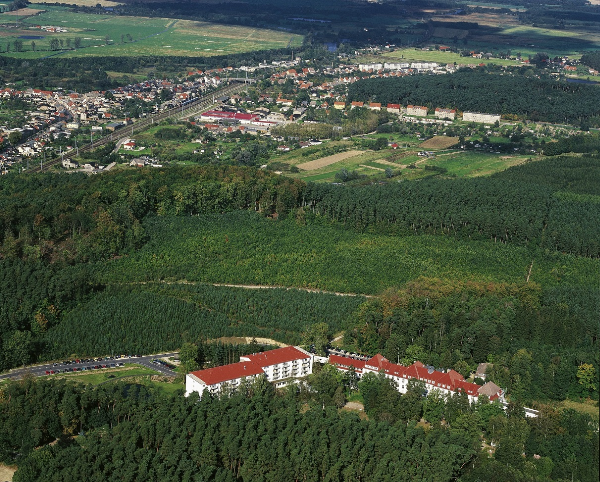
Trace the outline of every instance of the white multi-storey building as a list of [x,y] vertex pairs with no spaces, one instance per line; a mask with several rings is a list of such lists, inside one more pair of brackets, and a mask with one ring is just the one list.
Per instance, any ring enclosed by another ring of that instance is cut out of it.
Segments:
[[435,111],[435,115],[437,118],[454,120],[455,118],[456,112],[454,109],[440,108],[436,108]]
[[472,122],[488,124],[493,124],[497,121],[499,122],[501,118],[501,115],[493,114],[480,113],[470,112],[463,112],[463,121],[468,122]]
[[214,395],[222,393],[226,389],[234,390],[239,387],[243,380],[252,381],[259,377],[264,376],[277,387],[285,386],[292,380],[303,377],[312,373],[313,363],[313,355],[298,347],[289,346],[282,348],[240,357],[240,362],[223,366],[192,372],[186,375],[186,396],[198,391],[201,399],[205,390]]
[[428,111],[427,107],[423,106],[408,105],[406,108],[406,114],[410,116],[427,116]]
[[423,382],[426,390],[430,392],[435,390],[445,395],[461,392],[466,394],[470,403],[477,400],[480,395],[486,395],[491,401],[503,397],[503,391],[491,381],[482,386],[465,381],[464,377],[453,369],[443,372],[427,367],[418,361],[407,367],[392,363],[380,354],[373,357],[366,361],[331,354],[328,362],[341,371],[348,371],[352,365],[358,377],[362,377],[367,373],[383,373],[387,378],[391,379],[399,392],[405,394],[408,389],[408,383],[411,379]]

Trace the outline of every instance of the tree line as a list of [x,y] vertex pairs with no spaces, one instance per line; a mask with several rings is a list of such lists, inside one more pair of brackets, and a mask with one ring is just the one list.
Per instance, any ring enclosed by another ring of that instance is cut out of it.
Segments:
[[345,224],[355,229],[372,229],[398,234],[421,233],[456,236],[463,239],[486,239],[498,242],[542,247],[585,256],[596,257],[600,255],[599,233],[600,205],[592,200],[580,199],[576,201],[555,196],[557,183],[568,191],[597,195],[597,186],[593,173],[599,169],[595,158],[563,158],[518,166],[490,178],[468,179],[429,179],[414,183],[405,182],[353,187],[312,183],[308,184],[302,195],[305,210]]
[[582,64],[586,65],[596,70],[600,70],[600,51],[594,51],[583,54],[580,60]]
[[0,181],[0,255],[4,258],[41,259],[52,262],[73,262],[109,258],[124,251],[138,247],[145,241],[141,221],[149,214],[194,215],[213,212],[219,213],[239,209],[257,211],[269,215],[276,213],[284,214],[296,208],[303,183],[274,175],[265,171],[232,167],[206,166],[192,169],[173,168],[165,171],[125,172],[90,178],[82,174],[65,175],[49,174],[38,176],[4,176]]
[[[148,73],[149,78],[161,78],[166,75],[185,77],[191,69],[207,70],[227,66],[233,67],[290,57],[291,49],[273,49],[269,50],[211,57],[153,56],[91,57],[63,58],[59,56],[36,59],[21,59],[4,56],[0,56],[0,77],[6,82],[16,82],[25,87],[45,89],[54,89],[58,87],[79,92],[87,92],[93,90],[107,90],[119,87],[128,82],[133,83],[138,82],[134,74],[141,72]],[[54,39],[50,50],[59,50],[61,46],[59,39]],[[126,77],[117,78],[109,76],[107,72],[120,72]],[[73,46],[80,45],[80,40],[74,41]]]
[[417,360],[436,367],[455,369],[466,377],[476,370],[478,363],[491,362],[486,376],[507,391],[512,400],[530,403],[535,400],[562,400],[568,397],[598,399],[598,342],[600,335],[597,321],[600,299],[597,291],[592,288],[565,286],[541,289],[536,283],[512,284],[419,279],[399,289],[390,289],[381,296],[365,303],[354,314],[344,337],[346,348],[372,354],[380,352],[391,360],[408,366]]
[[[107,288],[104,292],[64,314],[46,330],[33,339],[36,343],[30,346],[30,358],[56,359],[74,354],[83,357],[96,354],[151,353],[178,349],[184,343],[196,343],[225,336],[242,336],[272,338],[292,344],[301,343],[301,331],[325,318],[332,331],[340,330],[363,299],[282,289],[253,290],[205,285],[165,285],[161,283],[147,287],[130,286],[118,284]],[[208,355],[198,356],[199,365],[201,359],[215,362]]]
[[595,110],[589,107],[600,103],[600,92],[595,86],[565,82],[547,77],[525,76],[523,69],[504,71],[501,76],[491,67],[471,69],[461,69],[452,74],[433,76],[418,75],[395,78],[385,78],[363,79],[348,86],[348,101],[372,101],[384,104],[391,103],[421,105],[427,106],[431,110],[441,106],[466,111],[484,112],[505,115],[515,115],[525,119],[558,123],[572,123],[578,125],[585,121],[586,125],[600,126],[600,118]]
[[[597,479],[598,422],[571,410],[544,409],[539,419],[527,420],[518,406],[511,406],[506,414],[495,404],[480,403],[471,406],[462,395],[443,400],[434,395],[423,400],[420,386],[414,384],[405,395],[400,395],[383,376],[368,375],[358,384],[369,419],[336,408],[335,393],[349,389],[344,377],[324,367],[308,378],[306,388],[291,387],[277,392],[263,379],[242,385],[237,392],[218,398],[162,394],[158,389],[120,382],[93,387],[60,380],[25,380],[8,384],[0,390],[0,460],[20,467],[12,480],[32,482],[71,478],[104,481],[200,481],[204,480],[239,481],[295,480],[317,481],[394,480],[509,480],[521,481],[577,479],[585,482]],[[494,443],[493,456],[481,451],[481,438]]]

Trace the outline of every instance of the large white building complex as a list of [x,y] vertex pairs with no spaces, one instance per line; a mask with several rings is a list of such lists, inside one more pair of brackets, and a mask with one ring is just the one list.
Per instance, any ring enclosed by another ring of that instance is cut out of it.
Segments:
[[265,376],[268,381],[274,383],[276,387],[286,386],[290,381],[312,374],[313,364],[313,355],[298,347],[290,346],[255,354],[240,357],[240,362],[236,363],[189,373],[186,377],[186,397],[193,392],[198,392],[201,398],[205,390],[214,395],[220,394],[225,389],[235,390],[244,380],[251,381],[261,376]]
[[463,121],[467,122],[471,122],[489,124],[493,124],[497,121],[499,122],[502,116],[498,114],[493,114],[470,112],[463,112]]
[[[201,398],[205,390],[216,396],[226,390],[234,390],[239,387],[243,380],[250,381],[263,376],[269,381],[280,387],[312,373],[314,356],[299,347],[289,346],[260,353],[240,357],[240,362],[228,365],[192,372],[186,376],[186,397],[193,392],[199,392]],[[456,393],[465,393],[471,403],[477,400],[479,396],[486,395],[490,400],[503,399],[503,391],[491,381],[482,386],[466,381],[463,376],[454,370],[440,371],[427,367],[418,361],[407,367],[402,365],[392,363],[380,354],[366,360],[332,354],[326,361],[341,371],[345,372],[353,368],[359,378],[368,373],[382,373],[393,382],[400,393],[407,393],[409,380],[417,380],[422,382],[428,392],[436,390],[445,395]]]
[[440,371],[427,367],[418,361],[407,367],[402,365],[392,363],[382,355],[378,354],[366,361],[335,355],[329,355],[329,363],[335,366],[339,370],[346,372],[352,367],[359,378],[368,373],[382,373],[394,383],[398,391],[403,394],[407,392],[409,380],[417,380],[423,382],[427,393],[436,390],[445,395],[450,395],[454,393],[465,393],[471,403],[477,400],[479,396],[485,395],[491,400],[499,399],[503,400],[503,390],[492,382],[488,382],[482,386],[466,381],[462,375],[454,370]]

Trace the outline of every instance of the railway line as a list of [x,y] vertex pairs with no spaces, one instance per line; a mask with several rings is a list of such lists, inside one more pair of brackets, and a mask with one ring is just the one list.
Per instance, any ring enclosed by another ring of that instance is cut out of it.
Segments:
[[192,116],[208,109],[215,103],[214,98],[235,93],[243,89],[247,85],[242,83],[237,83],[226,86],[222,89],[212,92],[184,105],[178,106],[164,111],[150,117],[138,120],[130,126],[126,126],[108,135],[103,136],[89,144],[67,152],[63,152],[61,155],[44,162],[43,166],[37,166],[30,168],[27,172],[33,173],[40,172],[60,163],[65,159],[69,159],[77,156],[81,153],[90,151],[98,148],[110,142],[117,142],[122,139],[129,137],[146,129],[157,123],[169,118],[179,119]]

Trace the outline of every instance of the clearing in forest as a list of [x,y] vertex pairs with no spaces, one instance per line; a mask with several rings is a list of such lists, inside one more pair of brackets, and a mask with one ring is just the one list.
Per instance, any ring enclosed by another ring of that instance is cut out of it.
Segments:
[[16,468],[10,467],[0,464],[0,481],[5,481],[9,482],[12,481],[12,478],[15,472],[16,472]]
[[341,161],[358,155],[363,151],[351,150],[318,159],[301,164],[297,165],[298,168],[306,171],[319,169]]
[[435,136],[425,141],[419,145],[420,148],[429,149],[446,149],[456,144],[460,141],[458,137],[439,136]]

